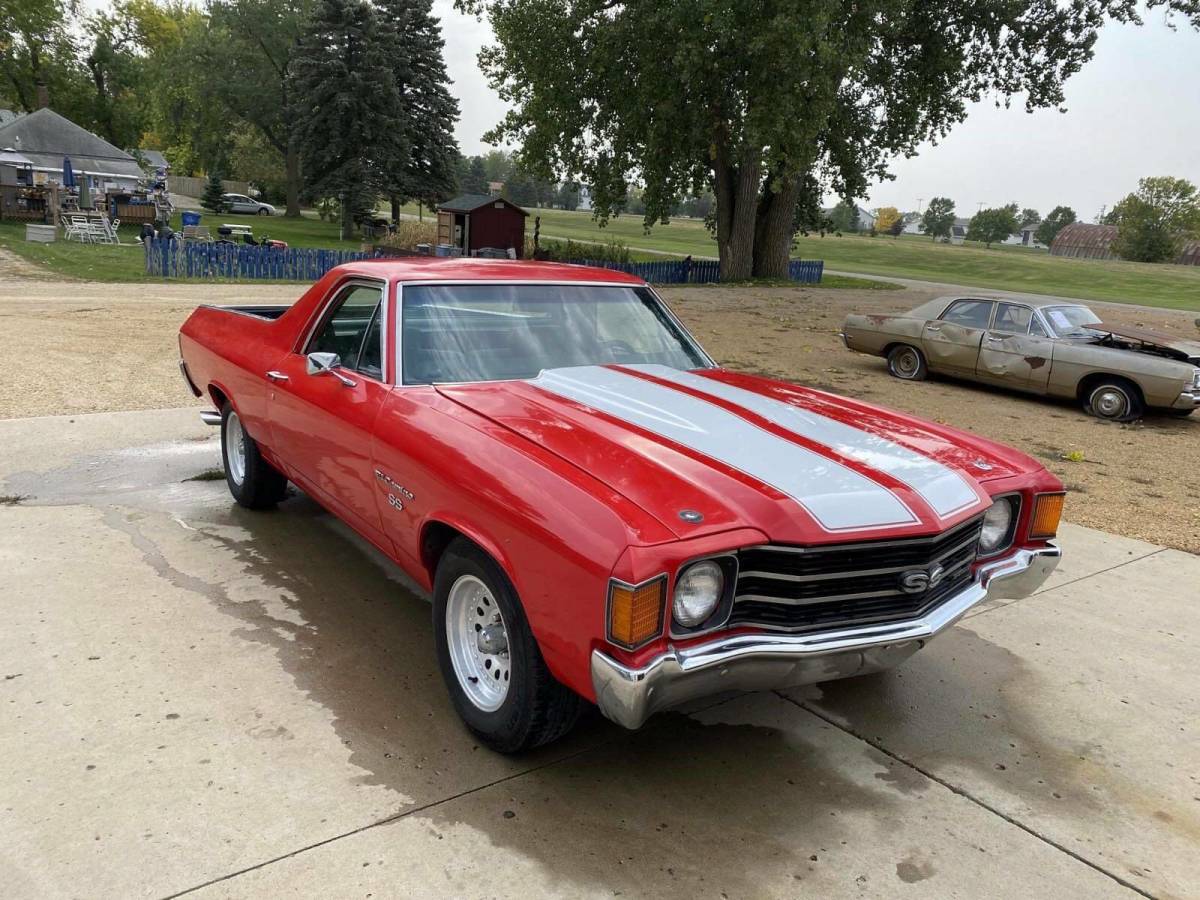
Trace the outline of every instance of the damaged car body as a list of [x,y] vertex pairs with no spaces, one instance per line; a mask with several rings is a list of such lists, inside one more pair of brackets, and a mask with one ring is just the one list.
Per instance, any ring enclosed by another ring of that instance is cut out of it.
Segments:
[[1077,401],[1088,414],[1116,421],[1134,421],[1149,407],[1184,417],[1200,406],[1200,344],[1151,330],[1106,324],[1088,307],[1055,300],[1021,300],[981,297],[940,297],[900,315],[849,315],[843,324],[842,337],[848,349],[885,357],[890,374],[905,380],[921,380],[930,372]]

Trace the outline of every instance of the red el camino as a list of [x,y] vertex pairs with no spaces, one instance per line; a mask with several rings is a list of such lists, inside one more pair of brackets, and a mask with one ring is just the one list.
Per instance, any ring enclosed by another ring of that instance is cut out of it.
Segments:
[[1063,502],[1062,483],[1027,455],[970,434],[839,396],[718,367],[643,280],[608,270],[528,262],[418,259],[361,262],[334,268],[291,307],[200,307],[180,329],[181,368],[192,390],[217,406],[204,420],[221,426],[226,481],[237,503],[258,509],[274,506],[292,481],[376,546],[432,593],[437,656],[454,705],[470,729],[493,748],[510,753],[555,739],[571,727],[586,700],[624,727],[638,728],[653,712],[716,692],[773,688],[853,676],[895,666],[985,598],[1021,598],[1040,586],[1059,561],[1054,538]]

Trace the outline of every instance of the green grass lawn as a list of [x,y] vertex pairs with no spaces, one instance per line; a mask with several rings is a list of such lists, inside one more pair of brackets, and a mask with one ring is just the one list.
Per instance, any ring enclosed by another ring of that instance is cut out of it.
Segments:
[[[121,245],[82,244],[60,240],[52,245],[24,241],[25,222],[2,221],[0,225],[0,246],[56,274],[87,280],[115,282],[156,281],[164,280],[145,273],[144,253],[138,239],[141,225],[122,225],[119,230]],[[215,215],[203,211],[201,221],[216,236],[216,227],[225,223],[250,225],[257,240],[266,237],[285,241],[293,247],[359,250],[362,242],[340,240],[337,224],[323,221],[310,213],[299,219],[228,214]],[[180,212],[176,212],[170,225],[176,230],[182,229]]]
[[[848,235],[798,237],[796,256],[824,260],[827,269],[972,286],[984,289],[1009,290],[1200,311],[1200,267],[1067,259],[1023,247],[985,248],[979,245],[949,245],[912,235],[905,239]],[[543,237],[599,241],[619,240],[631,247],[683,255],[716,256],[716,244],[699,220],[679,219],[645,233],[639,216],[620,216],[601,229],[587,213],[555,210],[531,210],[529,229],[534,215],[540,215]]]

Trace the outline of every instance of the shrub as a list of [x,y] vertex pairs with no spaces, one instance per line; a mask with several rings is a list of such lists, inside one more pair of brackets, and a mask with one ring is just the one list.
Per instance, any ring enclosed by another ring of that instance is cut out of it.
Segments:
[[397,225],[395,232],[382,237],[376,241],[379,245],[409,250],[415,250],[417,245],[423,243],[431,245],[437,244],[437,224],[432,221],[427,222],[408,220],[400,220]]
[[[573,241],[544,240],[540,242],[539,257],[554,261],[576,261],[585,260],[598,262],[629,263],[632,259],[629,248],[621,242],[614,240],[605,244]],[[526,242],[527,250],[532,251],[532,243]]]

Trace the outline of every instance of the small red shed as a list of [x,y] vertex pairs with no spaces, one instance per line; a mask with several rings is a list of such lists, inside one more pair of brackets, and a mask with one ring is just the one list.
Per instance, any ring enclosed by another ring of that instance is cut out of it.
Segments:
[[463,195],[438,205],[438,243],[460,247],[464,256],[471,256],[484,247],[504,250],[513,249],[517,258],[522,258],[525,227],[524,221],[527,215],[523,209],[502,198],[485,195]]

